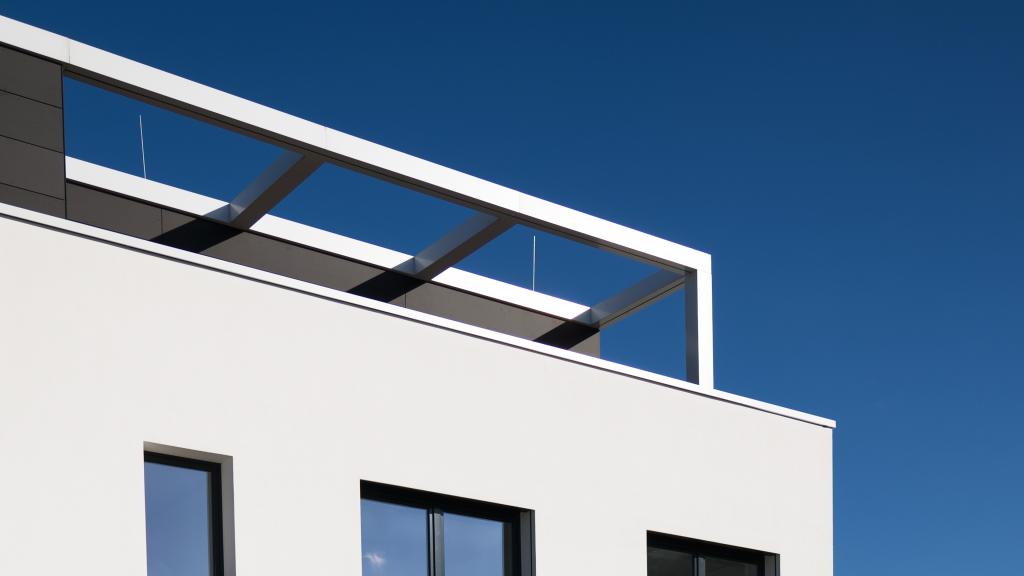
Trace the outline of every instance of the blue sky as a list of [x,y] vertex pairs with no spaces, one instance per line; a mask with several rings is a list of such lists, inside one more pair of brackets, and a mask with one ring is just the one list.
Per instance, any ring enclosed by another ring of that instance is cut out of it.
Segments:
[[[714,258],[717,385],[722,389],[838,419],[835,441],[836,575],[1005,574],[1024,536],[1023,376],[1024,118],[1024,5],[1016,2],[869,2],[477,3],[275,4],[273,10],[251,4],[31,2],[4,0],[0,12],[332,127],[709,252]],[[189,125],[139,105],[118,105],[78,85],[67,88],[69,152],[137,173],[137,113],[145,116],[150,177],[215,195],[231,195],[274,156],[266,146]],[[382,185],[324,171],[277,212],[411,252],[465,212]],[[645,272],[642,266],[540,237],[537,288],[583,301],[596,299]],[[611,358],[673,374],[682,374],[678,296],[622,323],[604,341]],[[529,232],[517,230],[466,264],[470,268],[522,284],[529,282]],[[402,204],[405,212],[374,221],[383,208]],[[338,187],[360,190],[349,197],[337,194]]]

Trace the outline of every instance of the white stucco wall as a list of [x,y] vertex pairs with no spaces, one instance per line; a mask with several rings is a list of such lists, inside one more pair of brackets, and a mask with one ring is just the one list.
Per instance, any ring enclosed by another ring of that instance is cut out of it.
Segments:
[[238,576],[360,574],[359,480],[364,479],[534,509],[538,575],[639,576],[646,573],[646,531],[651,530],[780,553],[783,576],[832,575],[831,429],[419,323],[0,217],[0,575],[92,574],[137,576],[146,572],[142,450],[145,441],[232,456],[234,465],[235,543]]

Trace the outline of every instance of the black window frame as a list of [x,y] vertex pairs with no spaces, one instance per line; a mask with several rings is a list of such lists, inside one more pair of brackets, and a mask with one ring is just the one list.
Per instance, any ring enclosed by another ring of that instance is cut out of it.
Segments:
[[197,459],[154,452],[146,450],[144,454],[144,462],[202,471],[208,473],[208,503],[209,515],[208,522],[210,538],[210,558],[211,576],[225,576],[224,529],[222,463],[212,462]]
[[361,481],[361,499],[427,509],[428,576],[444,576],[444,515],[448,513],[502,522],[504,526],[504,576],[533,576],[535,572],[533,511],[516,507],[368,481]]
[[707,557],[729,560],[753,564],[757,567],[757,576],[779,576],[779,555],[771,553],[667,534],[655,532],[648,532],[647,541],[647,547],[686,553],[691,555],[693,559],[693,575],[698,576],[705,576],[705,565]]

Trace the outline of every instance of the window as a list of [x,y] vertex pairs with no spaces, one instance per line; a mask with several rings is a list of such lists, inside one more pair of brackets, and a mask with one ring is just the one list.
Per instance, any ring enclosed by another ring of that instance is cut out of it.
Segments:
[[147,561],[148,576],[224,576],[223,522],[221,499],[221,464],[151,452],[144,452]]
[[362,572],[364,576],[532,576],[533,570],[532,511],[373,483],[363,482],[362,487],[361,516],[362,536]]
[[746,549],[726,546],[695,540],[653,533],[648,533],[648,576],[778,576],[778,555]]

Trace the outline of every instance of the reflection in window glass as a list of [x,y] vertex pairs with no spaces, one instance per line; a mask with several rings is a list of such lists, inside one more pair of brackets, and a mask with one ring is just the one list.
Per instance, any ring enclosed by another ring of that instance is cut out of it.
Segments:
[[210,522],[211,509],[210,500],[211,473],[207,471],[152,462],[145,462],[145,485],[147,568],[149,576],[208,576],[214,573],[211,552],[212,548]]
[[445,576],[503,576],[505,560],[504,555],[504,538],[505,526],[503,522],[448,513],[444,517]]
[[418,508],[362,499],[361,505],[362,549],[362,576],[425,576],[428,572],[427,510]]
[[758,571],[757,566],[753,564],[711,557],[706,558],[706,576],[758,576]]
[[652,547],[648,547],[648,576],[693,576],[693,556],[687,553],[678,551]]

